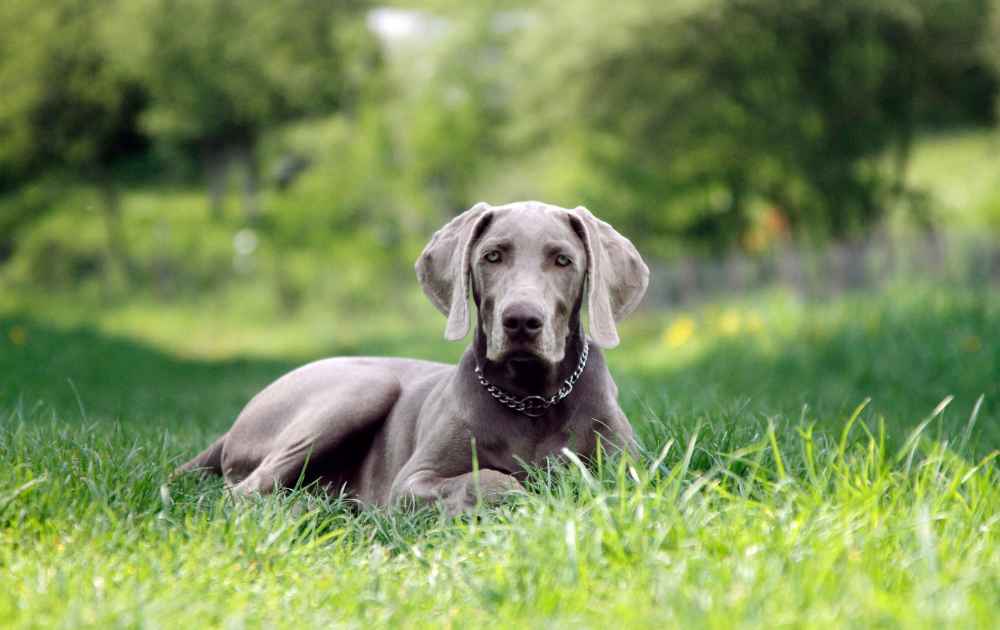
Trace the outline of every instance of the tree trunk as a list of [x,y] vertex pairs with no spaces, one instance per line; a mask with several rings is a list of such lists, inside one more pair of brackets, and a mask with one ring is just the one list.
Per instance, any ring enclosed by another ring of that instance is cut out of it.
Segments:
[[106,235],[108,260],[113,273],[124,282],[127,287],[134,278],[135,270],[128,249],[128,243],[124,233],[121,220],[120,201],[118,190],[110,174],[104,174],[99,179],[100,192],[103,198],[102,208]]
[[731,249],[734,244],[739,245],[748,228],[749,222],[747,217],[748,183],[745,174],[741,172],[731,172],[727,178],[727,184],[729,195],[729,202],[726,211],[727,234],[723,235],[726,249]]
[[259,201],[259,186],[260,178],[256,142],[252,140],[239,148],[239,158],[243,165],[245,173],[244,186],[244,212],[248,223],[253,224],[257,222],[261,216],[262,212]]
[[221,222],[224,216],[224,207],[229,161],[226,151],[217,147],[204,149],[204,165],[209,197],[210,216],[214,222]]

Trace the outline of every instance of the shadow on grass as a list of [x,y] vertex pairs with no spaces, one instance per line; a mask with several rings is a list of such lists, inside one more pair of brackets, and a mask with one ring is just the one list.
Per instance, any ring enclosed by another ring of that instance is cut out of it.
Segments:
[[0,407],[7,412],[17,408],[34,415],[40,410],[51,410],[62,421],[118,421],[126,425],[163,425],[178,431],[186,426],[223,430],[228,426],[245,402],[265,384],[296,365],[287,361],[237,358],[223,361],[203,361],[177,357],[154,347],[125,338],[106,335],[88,326],[62,330],[29,318],[0,318],[0,371],[4,376],[0,389]]

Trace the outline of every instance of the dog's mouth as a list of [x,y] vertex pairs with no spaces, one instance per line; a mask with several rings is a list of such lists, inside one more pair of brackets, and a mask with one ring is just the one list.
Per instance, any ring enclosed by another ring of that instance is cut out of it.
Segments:
[[545,384],[550,371],[550,363],[540,355],[526,350],[520,350],[508,353],[502,362],[506,376],[512,383],[529,390],[533,390]]
[[547,362],[541,355],[530,350],[515,350],[507,353],[501,361],[506,365],[512,366],[516,368],[529,367],[533,364],[546,364]]
[[511,350],[506,353],[505,360],[512,361],[520,361],[543,360],[541,354],[534,350],[529,348],[519,348]]

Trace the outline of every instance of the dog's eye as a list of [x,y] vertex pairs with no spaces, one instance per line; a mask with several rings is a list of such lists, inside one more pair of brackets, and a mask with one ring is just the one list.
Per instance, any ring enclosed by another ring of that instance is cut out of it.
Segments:
[[572,261],[569,257],[563,254],[558,254],[555,259],[556,265],[562,267],[566,267],[570,265]]
[[501,252],[497,250],[490,250],[484,255],[484,259],[488,262],[493,263],[498,263],[502,258]]

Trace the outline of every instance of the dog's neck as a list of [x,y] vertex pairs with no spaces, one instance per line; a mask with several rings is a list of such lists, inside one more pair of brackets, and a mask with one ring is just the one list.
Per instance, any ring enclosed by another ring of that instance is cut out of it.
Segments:
[[565,342],[565,352],[562,360],[557,364],[548,364],[541,361],[518,361],[494,362],[487,358],[487,340],[481,325],[476,325],[476,332],[472,350],[476,363],[482,371],[484,377],[494,385],[513,395],[522,397],[531,395],[548,397],[556,393],[565,380],[576,370],[585,344],[585,332],[579,322],[573,322]]

